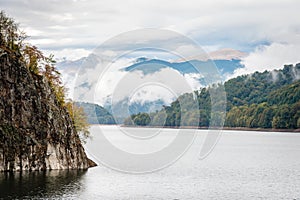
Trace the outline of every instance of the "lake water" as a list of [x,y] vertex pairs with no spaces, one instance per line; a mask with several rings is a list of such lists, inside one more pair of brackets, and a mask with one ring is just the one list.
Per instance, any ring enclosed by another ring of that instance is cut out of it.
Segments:
[[[59,171],[7,174],[0,174],[0,199],[219,199],[268,199],[272,200],[281,199],[300,200],[300,133],[283,133],[236,131],[224,131],[216,146],[206,158],[200,160],[198,156],[200,144],[204,137],[204,130],[198,130],[195,135],[199,136],[185,153],[178,161],[163,169],[149,173],[134,174],[117,171],[103,165],[84,171]],[[109,135],[111,142],[128,152],[140,151],[145,155],[150,154],[156,149],[162,148],[163,144],[168,145],[178,130],[172,129],[165,129],[160,133],[162,137],[156,141],[152,139],[152,146],[143,141],[138,144],[133,143],[116,133],[120,128],[113,126],[106,126],[101,128]],[[98,140],[99,130],[95,125],[91,129],[93,141],[86,144],[89,154],[96,156],[99,162],[101,162],[95,151],[96,145],[101,145],[102,141]],[[124,128],[136,136],[155,131],[155,129],[139,128]],[[144,141],[150,139],[145,136]]]

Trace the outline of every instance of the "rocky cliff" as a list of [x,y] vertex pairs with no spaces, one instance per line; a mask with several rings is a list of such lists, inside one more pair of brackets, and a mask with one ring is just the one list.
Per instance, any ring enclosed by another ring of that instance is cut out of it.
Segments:
[[60,104],[48,83],[44,77],[30,72],[20,58],[22,56],[17,53],[0,48],[0,171],[36,170],[57,169],[87,169],[90,161],[87,157],[78,135],[74,127],[74,124],[65,108]]

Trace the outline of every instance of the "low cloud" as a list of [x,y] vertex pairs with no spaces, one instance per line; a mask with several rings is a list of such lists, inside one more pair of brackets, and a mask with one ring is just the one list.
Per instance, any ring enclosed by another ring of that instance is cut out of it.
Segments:
[[[69,67],[60,66],[62,70],[62,74],[66,85],[69,90],[69,97],[75,100],[91,102],[104,105],[112,101],[116,103],[125,99],[129,99],[132,102],[139,102],[143,103],[147,101],[153,101],[160,100],[168,104],[178,97],[181,94],[187,92],[192,92],[201,87],[199,80],[203,76],[198,74],[183,74],[169,67],[160,69],[153,73],[147,74],[143,74],[141,70],[131,71],[123,71],[125,67],[135,63],[135,59],[123,57],[108,65],[105,64],[105,60],[99,60],[98,64],[95,64],[93,60],[86,59],[85,64],[83,61],[83,67],[79,68],[77,72],[72,71],[71,63],[67,61]],[[90,61],[93,65],[90,67],[84,67],[90,65]]]
[[256,50],[243,59],[242,63],[246,67],[242,68],[236,69],[231,77],[234,77],[239,75],[253,73],[257,71],[260,72],[267,70],[281,69],[285,64],[293,64],[300,63],[300,59],[299,55],[300,49],[300,44],[274,43],[270,45],[261,46],[255,49]]

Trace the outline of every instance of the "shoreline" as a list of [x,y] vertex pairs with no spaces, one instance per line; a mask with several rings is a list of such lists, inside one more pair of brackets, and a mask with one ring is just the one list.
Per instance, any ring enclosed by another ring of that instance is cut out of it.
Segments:
[[115,124],[90,124],[90,126],[116,126],[132,128],[159,128],[178,129],[193,129],[206,130],[211,129],[215,130],[219,129],[224,130],[245,131],[252,131],[271,132],[285,132],[300,133],[300,129],[282,129],[264,128],[257,128],[239,127],[221,127],[223,128],[215,127],[206,127],[188,126],[179,126],[181,127],[175,126],[139,126],[133,125]]

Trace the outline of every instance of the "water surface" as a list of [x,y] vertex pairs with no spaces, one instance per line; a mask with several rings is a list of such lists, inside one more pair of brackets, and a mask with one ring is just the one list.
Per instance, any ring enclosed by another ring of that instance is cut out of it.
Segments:
[[[202,160],[197,158],[198,147],[200,144],[192,146],[189,152],[177,162],[169,167],[156,172],[136,175],[115,171],[102,165],[85,171],[59,171],[24,173],[0,174],[0,199],[117,199],[242,199],[268,199],[272,200],[281,199],[300,199],[300,133],[283,133],[236,131],[224,131],[218,143],[209,156]],[[109,126],[105,127],[108,133],[112,134],[111,139],[127,150],[134,150],[142,148],[134,146],[116,135],[117,127]],[[175,134],[177,130],[167,129],[161,143],[165,142]],[[92,126],[93,139],[97,142],[97,129]],[[145,134],[149,129],[135,129],[135,133]],[[151,148],[159,148],[159,141]],[[200,129],[197,134],[203,135]],[[150,151],[146,148],[145,152]]]

